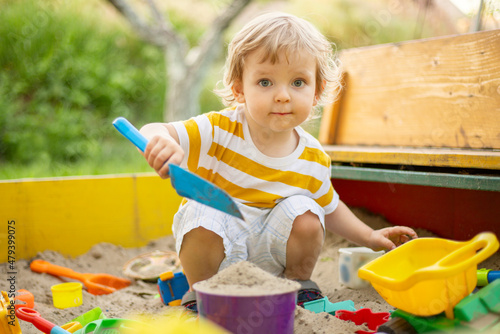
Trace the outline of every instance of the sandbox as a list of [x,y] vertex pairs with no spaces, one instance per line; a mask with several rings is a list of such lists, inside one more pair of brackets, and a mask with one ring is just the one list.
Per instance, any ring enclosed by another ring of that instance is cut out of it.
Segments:
[[[64,309],[58,309],[53,306],[50,286],[61,283],[59,278],[46,274],[33,273],[29,268],[30,261],[34,259],[42,259],[80,272],[103,273],[124,277],[122,270],[125,263],[136,256],[157,250],[167,251],[174,249],[174,241],[171,235],[149,242],[145,247],[133,248],[125,248],[107,243],[96,244],[85,254],[75,257],[65,256],[58,252],[47,250],[39,253],[29,260],[18,260],[16,264],[17,274],[16,289],[26,289],[33,293],[35,300],[35,308],[43,317],[59,326],[96,307],[100,307],[107,318],[127,318],[137,314],[151,314],[159,318],[167,314],[173,309],[182,309],[177,306],[166,306],[158,297],[157,283],[134,280],[130,286],[107,295],[92,295],[83,290],[83,301],[81,306]],[[332,303],[352,299],[356,308],[369,308],[374,312],[386,312],[395,309],[384,301],[372,287],[360,289],[351,289],[339,283],[338,270],[338,248],[356,246],[329,232],[312,277]],[[340,320],[326,313],[316,313],[300,308],[295,308],[294,333],[306,334],[311,333],[353,333],[360,328],[352,323]],[[382,217],[373,215],[363,210],[354,209],[355,214],[373,228],[381,228],[389,225]],[[477,267],[500,270],[500,253],[498,252]],[[36,334],[40,333],[32,324],[21,321],[22,334]],[[1,263],[0,268],[1,276],[6,277],[8,270],[8,263]],[[417,230],[418,236],[433,236],[429,231]],[[7,286],[2,282],[2,291]]]

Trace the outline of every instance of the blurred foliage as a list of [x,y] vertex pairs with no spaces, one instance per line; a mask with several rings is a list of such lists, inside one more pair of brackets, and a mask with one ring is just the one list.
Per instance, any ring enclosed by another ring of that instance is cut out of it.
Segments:
[[109,135],[116,135],[111,130],[111,120],[120,115],[136,121],[139,113],[144,118],[161,119],[165,87],[165,74],[162,51],[145,44],[119,26],[106,21],[103,15],[96,15],[82,9],[82,2],[19,0],[3,2],[0,14],[0,102],[0,162],[34,163],[44,161],[73,163],[100,153],[102,139]]
[[440,27],[422,26],[418,19],[418,9],[411,1],[399,0],[374,0],[370,1],[358,0],[317,0],[309,2],[302,0],[289,0],[292,4],[292,9],[295,14],[308,19],[312,22],[333,42],[337,45],[338,49],[342,49],[410,40],[434,36],[441,33],[434,31]]
[[[126,117],[138,127],[146,123],[162,120],[166,87],[166,74],[163,51],[142,41],[131,29],[128,23],[104,0],[0,0],[0,179],[11,178],[145,171],[150,169],[133,147],[112,128],[111,121],[118,116]],[[414,39],[417,18],[413,8],[401,8],[397,0],[375,0],[370,2],[358,0],[295,0],[281,1],[261,0],[245,18],[238,19],[228,32],[227,38],[259,10],[281,10],[293,13],[310,20],[341,48],[353,47]],[[174,26],[194,47],[215,15],[228,4],[230,0],[188,0],[179,2],[158,2],[168,14]],[[223,108],[220,100],[212,91],[216,83],[222,79],[223,51],[220,58],[209,74],[200,100],[202,112]],[[434,33],[423,30],[420,38]],[[317,132],[317,123],[312,129]]]

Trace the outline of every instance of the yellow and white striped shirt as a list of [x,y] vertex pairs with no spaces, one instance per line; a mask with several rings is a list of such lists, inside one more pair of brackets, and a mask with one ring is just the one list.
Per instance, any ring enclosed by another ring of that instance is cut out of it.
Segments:
[[313,198],[325,211],[325,215],[335,211],[340,198],[331,185],[330,157],[326,154],[317,140],[300,127],[295,128],[300,138],[299,143],[295,151],[286,157],[278,158],[269,157],[260,152],[255,146],[250,135],[242,107],[238,107],[217,112],[212,112],[197,116],[185,121],[172,123],[178,134],[180,144],[186,153],[181,166],[191,171],[224,189],[237,201],[253,207],[272,208],[282,199],[295,195],[303,195]]

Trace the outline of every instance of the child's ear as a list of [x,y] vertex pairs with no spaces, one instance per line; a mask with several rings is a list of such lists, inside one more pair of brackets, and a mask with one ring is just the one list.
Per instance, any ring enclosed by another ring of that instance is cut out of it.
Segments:
[[232,92],[236,102],[241,103],[245,103],[245,99],[243,91],[243,85],[241,81],[239,80],[235,80],[235,81],[231,88]]
[[323,80],[321,84],[321,88],[319,88],[316,92],[315,98],[313,104],[313,106],[316,106],[322,95],[326,87],[327,82],[325,81],[327,80]]

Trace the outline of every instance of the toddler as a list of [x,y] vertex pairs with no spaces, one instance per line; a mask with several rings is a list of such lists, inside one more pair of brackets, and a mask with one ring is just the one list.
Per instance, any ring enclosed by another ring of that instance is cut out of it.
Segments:
[[[323,297],[319,288],[310,278],[322,246],[326,229],[357,244],[375,249],[392,249],[417,235],[411,228],[399,226],[374,230],[360,221],[340,199],[332,186],[330,171],[330,159],[318,141],[299,126],[309,118],[317,105],[322,102],[326,92],[339,85],[340,71],[334,59],[332,46],[312,24],[295,16],[282,13],[268,13],[255,18],[236,34],[229,46],[222,89],[218,91],[228,108],[219,112],[211,112],[180,122],[147,124],[140,131],[149,141],[143,156],[162,178],[168,178],[168,163],[177,164],[223,188],[233,197],[244,217],[242,220],[191,200],[185,200],[174,217],[173,228],[177,251],[190,286],[199,281],[210,278],[220,270],[239,261],[248,261],[273,274],[296,280],[302,285],[297,299],[299,304]],[[182,304],[189,309],[196,310],[195,294],[191,291],[184,296]]]

